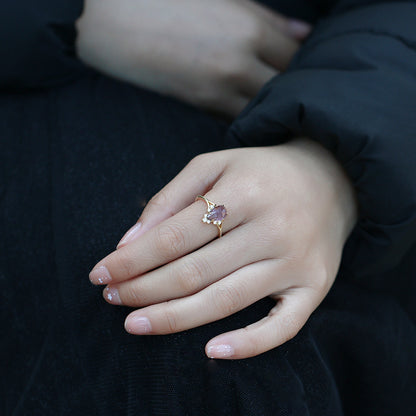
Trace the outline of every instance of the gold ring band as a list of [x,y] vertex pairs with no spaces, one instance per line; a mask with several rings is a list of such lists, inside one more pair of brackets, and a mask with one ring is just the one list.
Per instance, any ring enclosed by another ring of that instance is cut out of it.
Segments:
[[223,221],[227,214],[227,212],[224,205],[217,205],[205,197],[206,196],[199,195],[195,199],[195,201],[201,199],[205,201],[207,205],[207,213],[203,217],[201,221],[207,224],[213,224],[217,226],[219,234],[220,239],[222,235],[222,229]]

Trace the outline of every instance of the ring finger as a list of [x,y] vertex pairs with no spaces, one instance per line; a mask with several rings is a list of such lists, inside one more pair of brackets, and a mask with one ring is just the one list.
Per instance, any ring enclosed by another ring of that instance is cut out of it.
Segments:
[[199,291],[244,266],[267,258],[273,255],[267,244],[262,245],[258,244],[254,245],[248,237],[257,231],[254,224],[245,224],[233,229],[233,232],[213,242],[186,256],[182,257],[159,268],[134,279],[129,280],[119,284],[107,286],[103,293],[105,299],[110,303],[116,305],[145,306],[190,295]]
[[274,260],[265,260],[245,266],[218,282],[212,284],[196,294],[187,297],[149,306],[133,312],[126,318],[125,327],[129,333],[140,335],[145,334],[165,334],[177,332],[203,325],[221,319],[239,311],[270,294],[271,287],[276,291],[285,289],[284,284],[279,281],[280,270],[284,270],[281,262]]
[[[96,265],[90,275],[90,280],[95,284],[118,283],[138,276],[185,255],[201,247],[218,236],[218,228],[212,223],[208,225],[201,221],[207,211],[207,204],[202,200],[197,200],[192,204],[168,219],[157,225],[129,244],[108,255]],[[239,198],[232,199],[232,195],[214,191],[215,187],[207,194],[207,200],[225,202],[227,214],[223,224],[222,232],[225,234],[245,220],[243,211],[237,202]]]

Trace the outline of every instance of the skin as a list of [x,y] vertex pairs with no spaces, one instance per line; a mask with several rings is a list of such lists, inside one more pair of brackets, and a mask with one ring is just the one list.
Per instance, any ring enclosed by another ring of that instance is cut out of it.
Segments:
[[[140,307],[126,318],[125,327],[132,334],[166,334],[181,331],[224,318],[267,296],[276,301],[276,306],[260,321],[241,329],[216,336],[205,345],[208,357],[230,359],[251,357],[278,346],[295,336],[330,289],[338,270],[343,246],[356,220],[356,205],[352,187],[338,163],[323,147],[307,139],[297,139],[283,145],[269,147],[225,150],[201,155],[193,160],[149,202],[136,225],[126,233],[115,251],[99,262],[91,272],[90,279],[94,284],[107,285],[102,294],[110,304]],[[86,0],[85,10],[78,22],[77,51],[84,62],[112,76],[212,111],[235,116],[270,78],[284,71],[310,29],[248,0],[122,0],[116,4],[110,0]],[[223,226],[223,237],[219,239],[216,226],[204,224],[201,219],[206,211],[205,201],[194,201],[198,193],[226,207],[228,213]]]
[[[89,275],[93,284],[107,284],[103,297],[111,304],[141,307],[126,318],[125,327],[128,332],[141,335],[174,333],[224,318],[267,296],[276,301],[276,306],[262,319],[244,328],[219,335],[209,341],[205,348],[207,355],[212,358],[239,359],[255,356],[278,346],[295,336],[327,294],[336,277],[344,244],[356,221],[357,211],[353,188],[339,164],[327,150],[309,139],[296,139],[286,144],[268,147],[234,149],[198,155],[148,203],[138,222],[124,237],[116,250],[98,263]],[[200,221],[207,209],[204,200],[194,200],[199,193],[214,202],[225,205],[228,213],[223,225],[223,237],[219,238],[216,226]]]
[[201,108],[228,116],[234,117],[241,111],[267,81],[286,69],[302,40],[309,34],[311,27],[305,23],[289,19],[250,0],[121,0],[86,0],[83,14],[77,22],[77,55],[87,64],[109,75],[159,93],[175,97]]

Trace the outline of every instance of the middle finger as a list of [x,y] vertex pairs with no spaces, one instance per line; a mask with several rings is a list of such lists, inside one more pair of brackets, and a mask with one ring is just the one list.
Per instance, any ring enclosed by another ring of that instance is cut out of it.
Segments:
[[262,260],[272,256],[269,244],[254,244],[249,237],[257,232],[255,223],[241,225],[235,228],[223,238],[218,239],[196,251],[141,276],[115,285],[109,285],[103,292],[104,298],[111,304],[141,307],[194,294],[238,269],[248,264]]
[[[185,255],[203,246],[218,236],[217,226],[203,223],[202,219],[207,210],[207,205],[203,200],[199,199],[188,207],[148,231],[139,238],[107,256],[96,265],[90,274],[91,283],[98,284],[118,283],[138,276]],[[243,212],[238,203],[239,199],[233,200],[229,194],[223,195],[213,189],[205,195],[211,201],[219,205],[225,205],[227,215],[223,222],[223,235],[245,220]],[[210,194],[216,194],[212,198]]]

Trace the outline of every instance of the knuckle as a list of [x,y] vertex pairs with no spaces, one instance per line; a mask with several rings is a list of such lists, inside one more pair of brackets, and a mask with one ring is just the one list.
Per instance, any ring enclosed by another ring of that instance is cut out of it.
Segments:
[[249,202],[257,207],[262,207],[267,206],[270,202],[270,198],[268,195],[265,200],[265,189],[270,188],[270,178],[264,174],[264,172],[255,167],[250,166],[243,172],[234,173],[233,180],[233,194],[238,195],[243,192],[245,196],[243,204],[247,204]]
[[144,300],[140,295],[139,297],[139,292],[140,292],[137,287],[133,286],[125,288],[119,288],[119,295],[121,300],[124,305],[131,306],[140,306],[144,304]]
[[134,277],[137,273],[137,265],[135,259],[127,248],[116,252],[114,257],[111,262],[112,270],[117,272],[115,273],[110,273],[113,275],[115,274],[121,278]]
[[226,60],[222,62],[220,67],[218,70],[220,79],[228,85],[232,83],[236,85],[241,85],[246,82],[250,77],[251,73],[247,59],[243,59],[242,57],[235,57],[234,59]]
[[179,226],[172,224],[162,225],[156,229],[155,242],[156,248],[161,255],[165,257],[169,257],[172,255],[177,255],[182,254],[186,246],[185,235],[183,231]]
[[241,287],[237,289],[237,288],[231,285],[223,285],[214,289],[213,290],[213,301],[216,308],[223,316],[228,316],[244,308],[244,300],[243,291]]
[[238,20],[238,24],[232,26],[229,35],[231,39],[243,46],[251,46],[252,42],[259,40],[261,35],[265,32],[263,28],[265,23],[264,20],[255,14],[246,11],[235,15],[234,19]]
[[166,191],[162,190],[161,190],[155,194],[149,201],[147,205],[146,210],[151,209],[151,210],[155,209],[164,208],[168,205],[168,197]]
[[215,151],[216,157],[213,158],[213,152],[201,153],[194,157],[193,158],[187,165],[192,166],[193,170],[199,172],[201,171],[201,169],[211,168],[215,170],[216,166],[221,166],[221,159],[217,156],[222,152],[220,151]]
[[164,318],[167,326],[167,330],[171,333],[178,332],[179,330],[179,321],[178,316],[174,309],[170,304],[170,302],[166,302],[165,307],[166,305],[164,312]]
[[201,163],[204,163],[206,159],[206,154],[198,154],[192,158],[188,164],[190,166],[199,167]]
[[195,293],[203,287],[203,283],[204,279],[207,274],[207,267],[199,260],[190,260],[185,262],[177,273],[177,278],[179,287],[186,293]]
[[211,105],[215,104],[220,105],[222,101],[237,91],[235,86],[242,86],[244,81],[245,82],[252,77],[252,62],[244,51],[241,50],[231,54],[226,51],[219,51],[216,56],[207,63],[204,69],[204,73],[206,81],[205,84],[192,91],[192,96],[194,100],[207,105]]
[[300,330],[302,326],[302,324],[297,317],[295,313],[291,312],[293,313],[288,313],[281,318],[280,323],[280,331],[282,338],[282,344],[288,341],[296,336]]
[[322,253],[313,253],[313,258],[305,263],[305,267],[308,271],[307,276],[305,280],[305,286],[311,289],[315,292],[320,294],[325,293],[330,289],[331,283],[334,279],[338,271],[338,267],[330,267],[326,263],[323,257]]
[[244,28],[244,32],[242,34],[244,42],[252,48],[256,49],[263,43],[265,38],[268,34],[267,28],[268,28],[267,24],[261,19],[253,18],[255,19],[249,19],[247,23],[247,27]]
[[247,199],[254,202],[258,202],[263,200],[264,198],[264,189],[265,189],[267,185],[264,180],[263,178],[260,178],[255,175],[251,175],[253,176],[245,183],[251,184],[250,185],[246,187],[246,189]]
[[[314,284],[316,290],[320,293],[325,292],[325,293],[329,290],[330,282],[332,279],[330,277],[330,273],[327,267],[322,266],[321,265],[315,273]],[[334,277],[336,274],[335,272]]]

